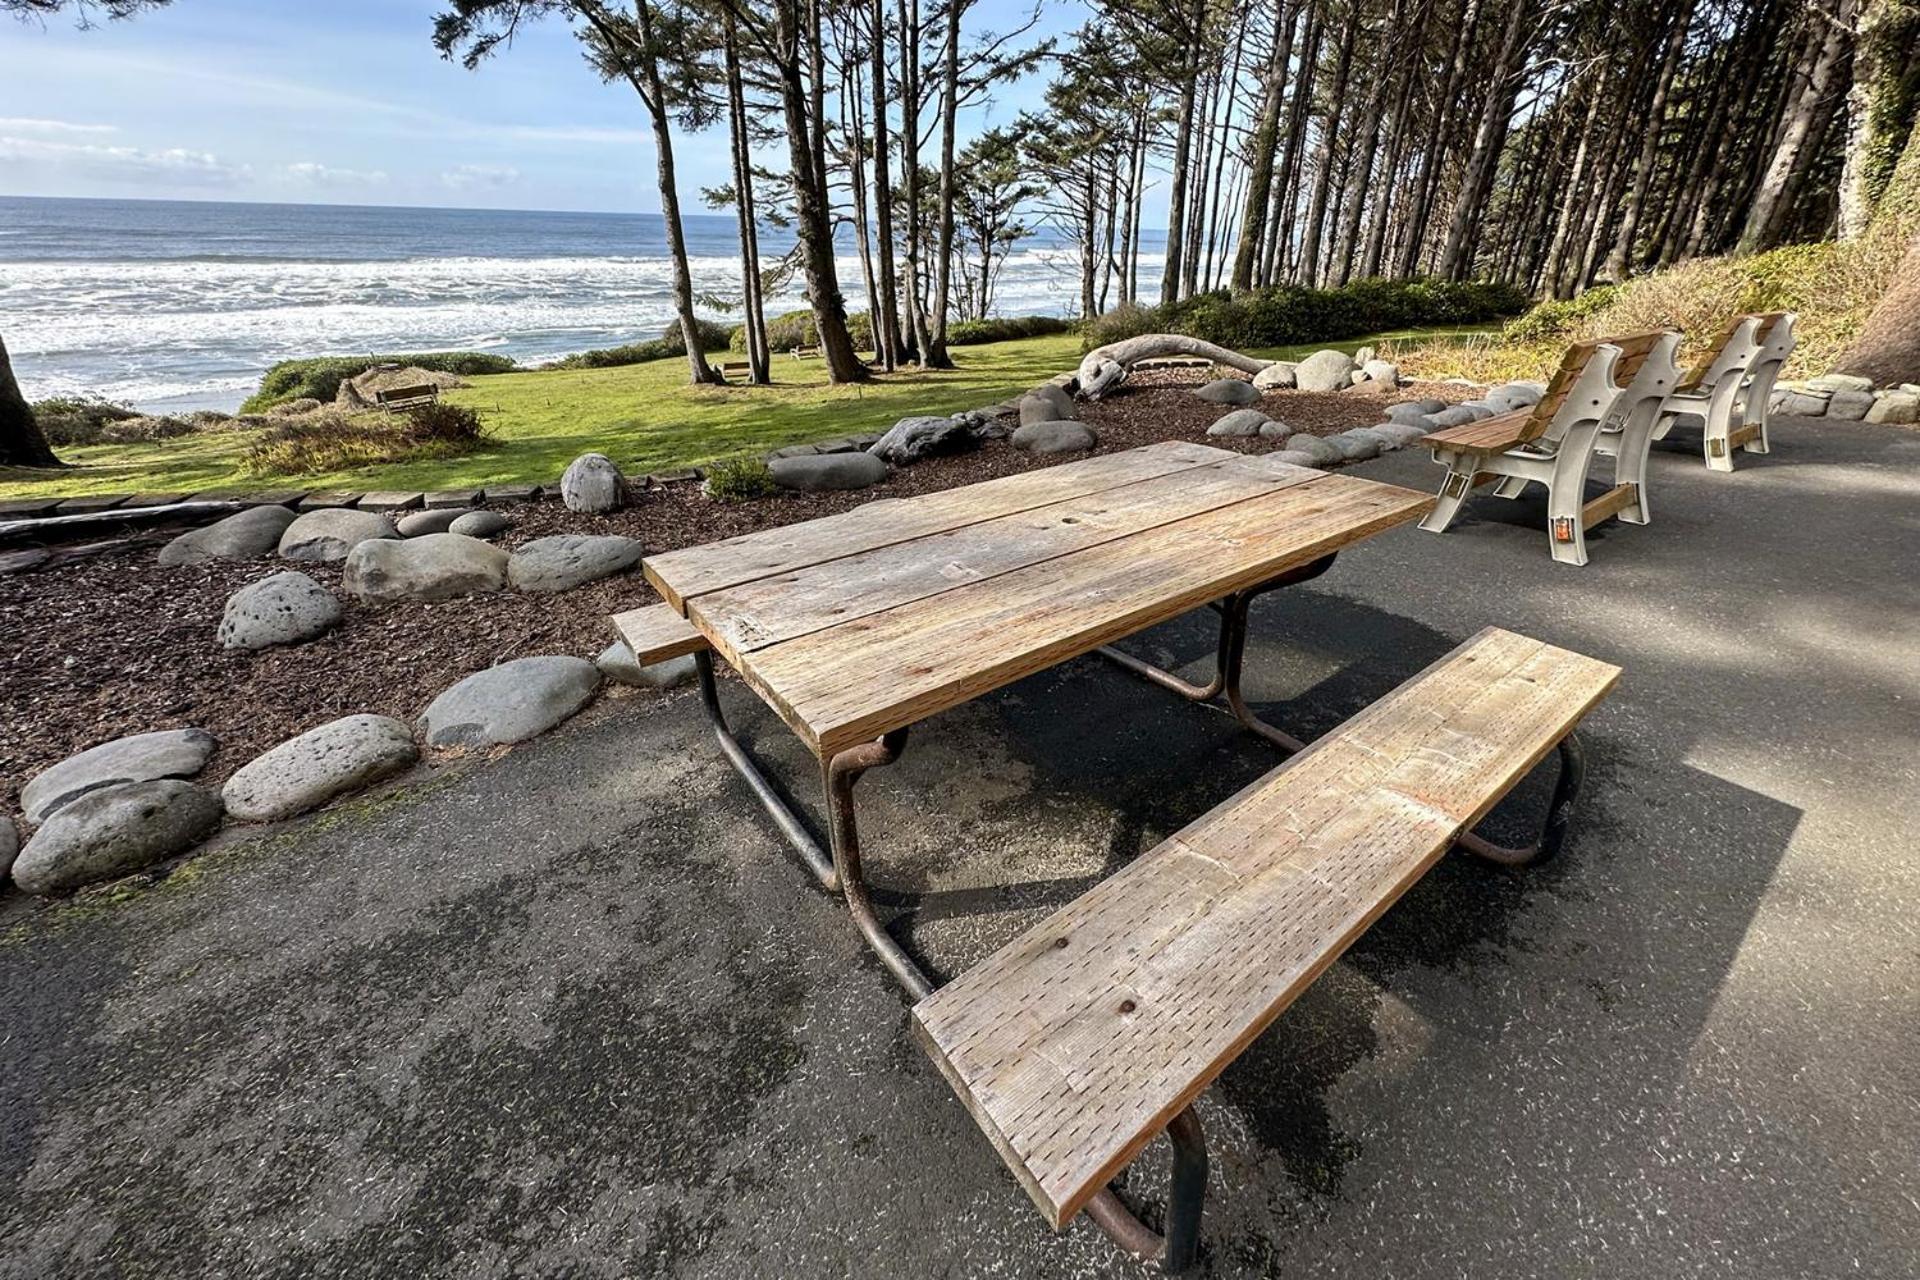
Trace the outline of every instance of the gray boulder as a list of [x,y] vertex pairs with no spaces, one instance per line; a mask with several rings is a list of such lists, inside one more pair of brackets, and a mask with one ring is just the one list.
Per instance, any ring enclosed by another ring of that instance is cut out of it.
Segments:
[[1880,393],[1865,415],[1865,421],[1878,424],[1901,425],[1910,425],[1920,421],[1920,394],[1901,390],[1891,390]]
[[1204,400],[1217,404],[1248,405],[1259,401],[1262,393],[1249,382],[1238,378],[1221,378],[1194,389],[1193,394]]
[[1343,432],[1329,438],[1327,442],[1339,451],[1342,457],[1348,461],[1363,460],[1379,456],[1386,442],[1384,438],[1366,429],[1362,428]]
[[338,623],[343,611],[336,598],[310,576],[296,571],[282,571],[243,587],[230,595],[217,631],[217,640],[224,648],[254,651],[278,645],[295,644],[317,637]]
[[409,728],[397,719],[361,713],[329,722],[276,746],[242,767],[227,781],[221,793],[227,813],[243,821],[273,821],[288,818],[320,806],[336,796],[366,786],[414,763],[419,756]]
[[861,489],[887,479],[890,470],[884,461],[870,453],[852,452],[793,458],[775,459],[769,466],[773,482],[785,489],[808,492]]
[[1435,430],[1461,425],[1478,420],[1477,412],[1463,405],[1449,407],[1427,417]]
[[1343,352],[1328,349],[1316,352],[1297,365],[1294,372],[1296,384],[1301,390],[1323,392],[1342,389],[1351,384],[1351,378],[1357,367],[1353,359]]
[[258,558],[274,552],[285,530],[296,519],[296,513],[285,506],[264,505],[246,509],[205,527],[181,534],[167,543],[158,554],[158,564],[168,567],[201,563],[212,560]]
[[1361,362],[1361,371],[1369,381],[1381,384],[1387,387],[1397,387],[1400,376],[1398,366],[1392,362],[1370,358]]
[[870,455],[898,466],[909,465],[924,458],[968,451],[978,446],[972,415],[956,415],[948,417],[920,416],[901,419],[867,450]]
[[1252,385],[1257,389],[1263,391],[1277,389],[1291,388],[1295,386],[1295,363],[1282,361],[1269,364],[1253,376]]
[[1809,379],[1806,383],[1807,387],[1814,390],[1833,392],[1870,392],[1875,388],[1871,379],[1863,376],[1831,373]]
[[692,680],[698,672],[694,655],[686,655],[647,665],[641,665],[625,641],[616,640],[595,659],[595,666],[609,679],[628,686],[658,689],[672,688]]
[[1471,412],[1475,421],[1491,418],[1501,411],[1491,404],[1483,400],[1464,401],[1457,407]]
[[617,511],[624,507],[626,498],[626,481],[619,468],[605,455],[598,453],[586,453],[578,457],[566,468],[561,481],[562,503],[571,511],[590,514],[602,514]]
[[177,779],[122,783],[88,793],[65,806],[48,819],[20,853],[11,871],[16,885],[30,893],[48,894],[127,874],[196,845],[219,827],[223,810],[217,794]]
[[1384,412],[1388,421],[1398,423],[1421,423],[1428,414],[1437,411],[1426,408],[1422,402],[1388,405]]
[[1372,345],[1360,346],[1353,355],[1353,359],[1356,365],[1364,366],[1375,359],[1376,350]]
[[92,791],[124,783],[186,778],[199,773],[218,746],[214,738],[201,729],[189,728],[132,735],[104,743],[55,764],[29,781],[20,794],[21,806],[29,823],[37,826],[67,804]]
[[1505,384],[1500,388],[1511,399],[1515,401],[1517,407],[1529,407],[1537,404],[1544,398],[1546,391],[1546,384],[1537,381],[1517,380]]
[[1427,434],[1427,427],[1422,423],[1386,422],[1373,426],[1370,430],[1394,442],[1396,447],[1406,447],[1417,441]]
[[1047,383],[1033,389],[1018,400],[1017,409],[1020,426],[1035,422],[1077,420],[1074,398],[1058,385]]
[[375,513],[343,508],[323,508],[301,514],[286,527],[279,541],[278,550],[282,558],[302,562],[343,560],[354,547],[366,541],[398,538],[398,531],[386,517]]
[[1055,454],[1085,451],[1094,448],[1098,442],[1096,434],[1084,424],[1077,421],[1060,421],[1026,424],[1014,432],[1011,441],[1014,447],[1033,454]]
[[507,564],[507,581],[517,590],[538,593],[562,592],[633,568],[641,560],[642,544],[633,538],[568,534],[535,539],[516,548]]
[[502,590],[507,580],[508,553],[482,540],[451,533],[436,533],[402,541],[374,540],[358,544],[347,556],[343,577],[344,589],[368,604],[386,604],[404,600],[439,601],[475,593],[490,593]]
[[1284,439],[1294,434],[1294,429],[1288,424],[1282,421],[1270,419],[1261,425],[1259,429],[1259,436],[1264,439],[1275,440]]
[[466,512],[464,508],[436,508],[409,513],[397,520],[396,529],[402,538],[412,538],[432,534],[449,532],[456,520]]
[[1829,401],[1826,416],[1837,419],[1853,421],[1862,420],[1873,406],[1875,398],[1870,391],[1841,389],[1833,392]]
[[1345,455],[1341,449],[1325,439],[1303,431],[1290,437],[1287,442],[1287,451],[1306,455],[1312,462],[1299,464],[1321,467],[1344,460]]
[[1779,397],[1774,406],[1774,411],[1787,416],[1804,417],[1820,417],[1826,414],[1828,407],[1828,395],[1824,393],[1790,391]]
[[19,841],[18,832],[11,817],[0,813],[0,883],[8,878],[19,849]]
[[582,709],[593,698],[602,677],[594,664],[575,657],[552,655],[519,658],[473,674],[447,688],[432,702],[417,722],[430,747],[487,746],[523,741],[551,729]]
[[1261,410],[1244,408],[1229,412],[1210,425],[1206,434],[1211,437],[1252,437],[1258,435],[1268,418]]
[[502,513],[484,510],[461,512],[448,528],[448,532],[475,538],[490,538],[512,527],[512,520]]
[[1314,468],[1322,464],[1317,463],[1313,454],[1304,451],[1284,449],[1265,456],[1271,461],[1287,465]]

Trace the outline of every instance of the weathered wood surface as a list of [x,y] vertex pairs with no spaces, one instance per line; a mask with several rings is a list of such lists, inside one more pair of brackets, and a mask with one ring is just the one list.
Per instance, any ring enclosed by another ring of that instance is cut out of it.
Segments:
[[1605,694],[1620,674],[1612,665],[1490,628],[915,1007],[914,1032],[1049,1221],[1061,1228],[1511,787],[1542,759]]
[[723,637],[708,636],[815,753],[825,758],[844,748],[907,725],[1100,646],[1265,581],[1394,525],[1417,519],[1432,506],[1432,497],[1358,478],[1330,475],[947,591],[745,654],[729,650]]
[[643,564],[645,576],[667,601],[684,612],[685,599],[776,574],[973,524],[1005,515],[1236,457],[1232,452],[1185,442],[1171,442],[1009,476],[905,500],[879,500],[840,514],[648,557]]
[[701,596],[691,602],[690,615],[732,655],[740,655],[951,590],[964,583],[979,582],[1250,498],[1321,478],[1324,473],[1252,456],[1230,455],[1227,460],[852,555]]
[[1616,514],[1633,503],[1635,497],[1633,484],[1623,483],[1614,486],[1602,494],[1584,504],[1582,508],[1582,528],[1591,528]]
[[669,605],[661,603],[613,615],[610,620],[615,634],[627,644],[642,665],[652,664],[710,648],[705,636]]
[[240,504],[232,501],[193,501],[161,506],[134,508],[117,507],[109,510],[13,521],[0,521],[0,543],[13,541],[58,542],[95,531],[120,527],[207,523],[242,510]]
[[1487,455],[1498,454],[1538,437],[1544,426],[1535,422],[1533,409],[1517,410],[1427,434],[1419,440],[1420,445],[1443,451]]

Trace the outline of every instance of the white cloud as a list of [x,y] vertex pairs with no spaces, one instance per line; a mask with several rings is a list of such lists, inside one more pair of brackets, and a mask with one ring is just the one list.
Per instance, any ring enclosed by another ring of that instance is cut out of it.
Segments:
[[464,164],[443,172],[440,179],[448,187],[457,190],[467,190],[505,187],[517,183],[521,176],[518,170],[509,165],[491,164]]
[[113,181],[150,181],[160,179],[175,183],[200,186],[231,186],[250,176],[248,166],[228,164],[211,153],[183,148],[152,150],[137,147],[73,143],[0,135],[0,160]]
[[0,117],[0,135],[48,135],[107,134],[117,132],[117,126],[105,124],[83,123],[40,118]]
[[382,185],[388,181],[388,174],[380,170],[358,170],[334,167],[315,162],[298,162],[286,166],[287,175],[296,182],[319,187],[363,186]]

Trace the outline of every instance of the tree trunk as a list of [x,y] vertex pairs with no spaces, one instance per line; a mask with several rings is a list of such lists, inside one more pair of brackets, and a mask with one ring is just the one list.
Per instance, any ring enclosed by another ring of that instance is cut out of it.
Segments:
[[1294,192],[1310,109],[1312,92],[1325,30],[1317,3],[1309,6],[1306,29],[1302,39],[1303,54],[1290,105],[1288,129],[1273,206],[1268,218],[1268,242],[1265,249],[1260,282],[1269,285],[1277,282],[1284,268],[1286,242],[1292,232],[1291,213],[1295,203]]
[[818,172],[812,128],[812,102],[802,72],[801,10],[796,0],[781,0],[775,7],[777,27],[776,40],[782,52],[775,67],[787,128],[788,151],[794,197],[795,232],[801,246],[809,301],[831,383],[861,382],[869,377],[850,338],[835,260],[832,222],[827,191],[815,182]]
[[940,215],[932,323],[924,366],[953,368],[946,344],[953,244],[955,185],[955,146],[958,100],[958,48],[963,0],[946,0],[946,43],[943,70]]
[[906,291],[912,349],[917,363],[925,368],[930,341],[922,291],[922,249],[919,156],[921,101],[919,75],[920,14],[918,0],[899,0],[902,118],[900,135],[905,203],[907,272]]
[[1635,239],[1659,147],[1667,102],[1684,47],[1695,0],[1682,0],[1674,17],[1643,130],[1641,147],[1635,161],[1632,180],[1619,228],[1603,274],[1612,281],[1624,281],[1630,273],[1635,260]]
[[[679,204],[669,113],[658,62],[648,59],[641,74],[646,90],[640,94],[648,112],[656,149],[657,181],[672,271],[672,293],[686,351],[690,380],[692,384],[721,383],[722,377],[705,361],[695,312],[689,264]],[[634,7],[640,37],[648,46],[653,43],[651,3],[636,3]]]
[[47,468],[64,466],[54,454],[38,425],[31,407],[18,386],[4,342],[0,338],[0,466]]
[[1836,364],[1833,371],[1870,378],[1878,386],[1920,382],[1920,301],[1920,228],[1916,229],[1890,286]]
[[885,13],[885,0],[873,0],[870,16],[872,24],[871,70],[874,119],[873,126],[874,201],[877,236],[880,313],[872,317],[878,361],[884,370],[893,371],[901,359],[903,344],[898,307],[898,288],[895,267],[892,213],[893,191],[889,171]]
[[1336,60],[1329,96],[1329,112],[1323,124],[1317,169],[1296,277],[1309,286],[1319,283],[1319,256],[1332,182],[1336,131],[1346,93],[1347,81],[1360,22],[1359,5],[1350,1]]
[[[1410,57],[1401,78],[1389,134],[1381,181],[1369,226],[1361,272],[1362,278],[1375,278],[1381,274],[1385,253],[1386,237],[1399,185],[1397,178],[1405,150],[1406,134],[1411,114],[1416,76],[1416,62]],[[1427,22],[1432,9],[1432,0],[1420,0],[1418,13],[1406,46],[1416,50],[1423,47]]]
[[1166,245],[1160,300],[1163,304],[1180,299],[1184,268],[1182,252],[1185,235],[1185,218],[1188,195],[1190,158],[1199,75],[1199,42],[1207,0],[1194,0],[1187,39],[1184,43],[1180,73],[1178,108],[1173,125],[1175,131],[1166,237]]
[[1455,28],[1453,54],[1437,106],[1431,112],[1429,126],[1423,143],[1418,174],[1414,181],[1415,201],[1408,218],[1400,264],[1400,277],[1411,277],[1418,273],[1420,258],[1443,166],[1439,159],[1442,139],[1445,135],[1457,102],[1480,17],[1481,0],[1462,0]]
[[1509,20],[1496,65],[1496,82],[1490,87],[1450,225],[1438,273],[1445,279],[1464,280],[1473,272],[1474,252],[1468,233],[1479,219],[1509,127],[1530,38],[1534,31],[1533,0],[1522,0]]
[[1825,29],[1816,39],[1817,52],[1805,83],[1789,100],[1776,145],[1742,230],[1736,252],[1743,255],[1758,252],[1775,245],[1811,158],[1807,144],[1817,133],[1815,126],[1822,121],[1821,102],[1829,93],[1851,41],[1851,24],[1855,10],[1855,0],[1837,0],[1833,14],[1812,17]]
[[1251,163],[1231,278],[1232,287],[1237,290],[1251,289],[1266,229],[1266,212],[1272,194],[1274,159],[1298,5],[1288,6],[1285,0],[1276,0],[1273,46],[1263,77],[1262,100],[1257,123],[1250,142]]
[[730,7],[723,10],[724,26],[723,60],[728,96],[731,152],[742,259],[743,319],[751,383],[764,385],[770,381],[770,365],[761,282],[750,141],[738,49],[736,15]]

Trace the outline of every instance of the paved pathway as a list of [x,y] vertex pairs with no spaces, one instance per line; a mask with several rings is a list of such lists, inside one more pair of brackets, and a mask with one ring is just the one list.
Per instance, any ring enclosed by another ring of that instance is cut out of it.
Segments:
[[[1216,1154],[1204,1250],[1213,1274],[1301,1277],[1898,1276],[1920,1272],[1920,855],[1920,435],[1856,426],[1784,423],[1774,454],[1721,477],[1679,452],[1655,458],[1656,526],[1606,528],[1585,571],[1548,562],[1538,504],[1487,501],[1444,538],[1406,529],[1347,554],[1326,578],[1258,603],[1248,691],[1274,721],[1321,732],[1482,625],[1494,622],[1623,663],[1626,681],[1590,725],[1590,799],[1564,861],[1528,875],[1450,861],[1426,879],[1249,1052],[1202,1105]],[[558,735],[362,806],[194,860],[162,887],[50,910],[0,903],[0,1276],[1126,1276],[1138,1274],[1086,1225],[1052,1237],[905,1032],[905,1006],[830,901],[791,862],[713,751],[691,691],[657,701],[611,700]],[[904,763],[866,780],[875,879],[921,904],[904,936],[948,975],[1267,768],[1272,759],[1221,715],[1198,711],[1089,658],[916,730]],[[1134,642],[1166,659],[1205,660],[1211,636],[1195,618]],[[1424,457],[1398,453],[1365,473],[1426,486],[1438,473]],[[745,717],[798,779],[813,775],[765,714]],[[1131,1190],[1152,1197],[1159,1161]]]

